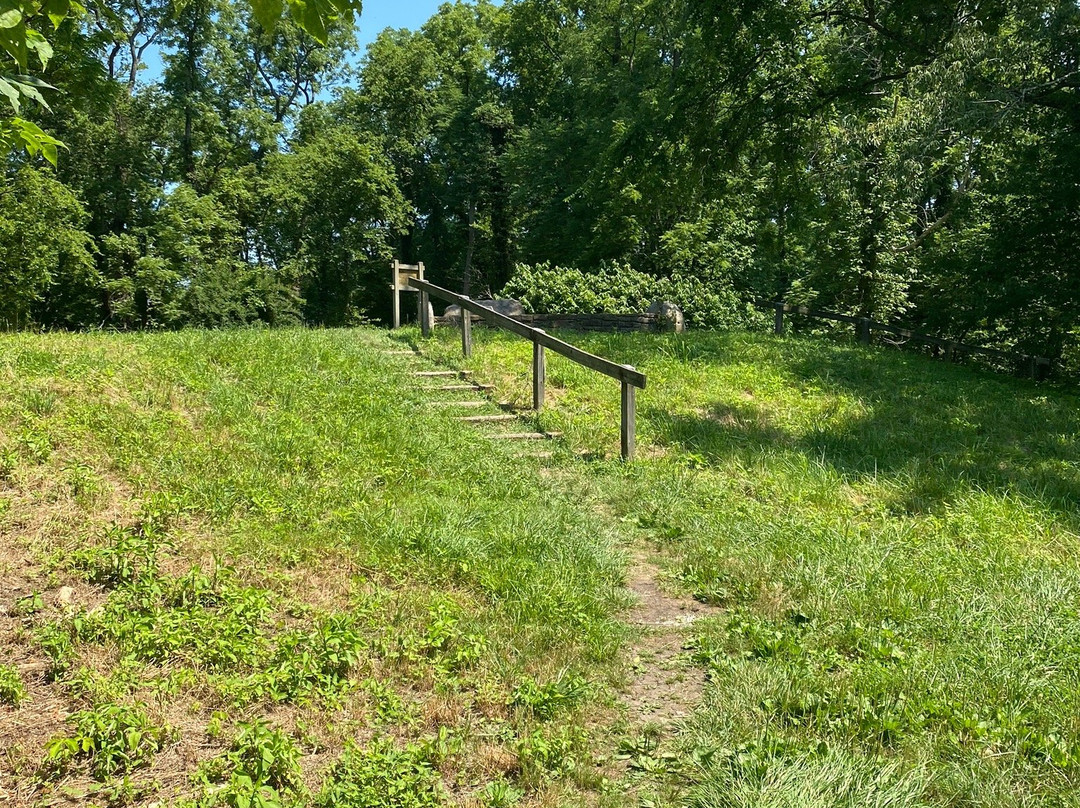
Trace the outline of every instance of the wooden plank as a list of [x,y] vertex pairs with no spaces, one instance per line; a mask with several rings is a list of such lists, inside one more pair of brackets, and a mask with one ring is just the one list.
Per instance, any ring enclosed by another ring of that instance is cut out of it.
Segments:
[[869,345],[871,341],[871,321],[867,318],[859,318],[859,336],[860,342],[864,345]]
[[621,400],[621,427],[620,432],[621,454],[623,459],[628,461],[633,459],[635,448],[635,387],[623,381]]
[[447,370],[449,371],[417,371],[412,375],[419,377],[462,377],[471,375],[472,371],[468,370],[454,371]]
[[436,401],[428,402],[429,406],[437,407],[476,408],[487,406],[492,402],[478,400],[476,401],[466,400],[456,401],[448,400],[446,401]]
[[[464,311],[468,311],[511,332],[540,344],[586,367],[632,385],[638,388],[644,388],[646,384],[646,376],[627,365],[622,365],[600,357],[578,348],[539,330],[487,308],[470,299],[424,281],[413,279],[409,284],[414,288],[428,291],[432,296],[460,305]],[[467,322],[470,318],[462,316],[463,340]]]
[[483,423],[506,422],[518,420],[518,416],[510,414],[494,414],[490,415],[460,416],[455,418],[455,420],[471,423]]
[[554,439],[562,437],[562,432],[528,432],[526,433],[492,433],[485,436],[490,439],[505,440],[539,440]]
[[421,333],[424,338],[429,337],[431,332],[431,324],[428,317],[429,311],[429,297],[427,292],[421,291],[419,299],[419,318],[421,326]]
[[457,391],[468,391],[472,392],[479,391],[485,391],[494,389],[494,385],[488,385],[472,383],[473,384],[449,385],[444,385],[428,388],[433,390],[450,392]]

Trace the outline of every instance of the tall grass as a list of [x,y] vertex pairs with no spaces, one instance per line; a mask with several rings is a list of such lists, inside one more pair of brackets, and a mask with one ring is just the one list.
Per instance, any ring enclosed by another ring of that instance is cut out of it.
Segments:
[[[639,462],[616,473],[589,469],[599,498],[657,548],[684,589],[722,611],[697,625],[691,651],[710,679],[706,701],[672,744],[680,764],[656,780],[657,798],[700,805],[1075,805],[1080,773],[1080,509],[1080,399],[1071,392],[885,351],[745,334],[577,336],[581,346],[647,372],[649,387],[638,396]],[[558,389],[544,418],[583,444],[612,454],[617,431],[617,385],[552,360]],[[514,391],[527,381],[527,344],[480,330],[472,365]],[[444,335],[424,347],[454,362],[454,345]]]

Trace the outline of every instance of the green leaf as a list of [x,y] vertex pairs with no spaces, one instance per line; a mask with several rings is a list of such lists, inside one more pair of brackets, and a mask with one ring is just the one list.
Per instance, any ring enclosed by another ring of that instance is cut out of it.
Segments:
[[298,24],[320,44],[325,44],[327,40],[327,21],[321,13],[317,0],[288,0],[291,13]]
[[24,22],[20,21],[17,25],[7,28],[0,28],[0,45],[22,69],[26,69],[27,63],[27,33]]
[[11,106],[16,114],[20,109],[20,92],[13,84],[4,78],[0,77],[0,93],[8,98]]
[[15,8],[11,8],[0,12],[0,29],[8,29],[16,27],[22,21],[23,17],[21,11]]
[[273,31],[282,14],[284,7],[284,0],[251,0],[252,9],[258,22],[262,28],[268,32]]
[[43,68],[46,67],[54,52],[52,47],[45,38],[45,37],[38,32],[31,29],[26,29],[26,43],[28,48],[36,53],[41,63]]
[[71,0],[47,0],[42,8],[49,18],[55,28],[58,28],[61,23],[71,12]]
[[17,76],[13,82],[16,88],[25,96],[36,101],[46,109],[50,109],[45,99],[39,91],[33,84],[22,81],[22,79],[30,77],[21,76]]

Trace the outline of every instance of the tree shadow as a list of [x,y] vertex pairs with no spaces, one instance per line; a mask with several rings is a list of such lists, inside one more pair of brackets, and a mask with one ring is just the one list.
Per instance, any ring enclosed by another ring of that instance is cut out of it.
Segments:
[[[911,513],[933,512],[971,489],[1026,498],[1061,516],[1073,530],[1080,529],[1080,399],[1074,394],[999,375],[903,355],[890,354],[823,344],[777,342],[771,354],[771,371],[779,371],[793,387],[856,402],[856,415],[823,418],[809,425],[785,423],[767,401],[742,398],[709,401],[695,413],[673,413],[655,405],[642,410],[641,417],[651,426],[659,443],[680,448],[709,464],[737,457],[749,459],[767,449],[792,451],[833,468],[848,482],[887,478],[903,493],[892,508]],[[713,359],[718,367],[731,359],[720,354]]]

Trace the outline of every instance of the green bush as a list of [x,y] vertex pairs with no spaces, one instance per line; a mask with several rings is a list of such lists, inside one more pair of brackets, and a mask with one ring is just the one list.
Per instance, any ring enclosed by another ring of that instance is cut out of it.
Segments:
[[540,264],[532,265],[519,264],[501,295],[520,300],[527,311],[540,313],[627,314],[644,312],[655,299],[660,289],[658,279],[616,263],[604,264],[595,272],[584,272],[578,269]]
[[544,263],[533,265],[519,264],[510,280],[500,293],[502,297],[518,299],[527,312],[569,314],[627,314],[644,313],[654,301],[670,300],[681,307],[690,327],[720,329],[747,326],[758,316],[753,308],[742,301],[730,282],[724,278],[677,272],[672,277],[659,278],[634,270],[627,264],[605,263],[598,270],[588,271]]
[[292,739],[281,730],[273,729],[261,718],[250,722],[240,723],[238,734],[228,752],[208,761],[201,766],[196,779],[201,780],[205,788],[203,796],[193,803],[180,803],[189,807],[206,808],[221,806],[228,808],[276,808],[297,803],[304,795],[300,762],[301,754]]

